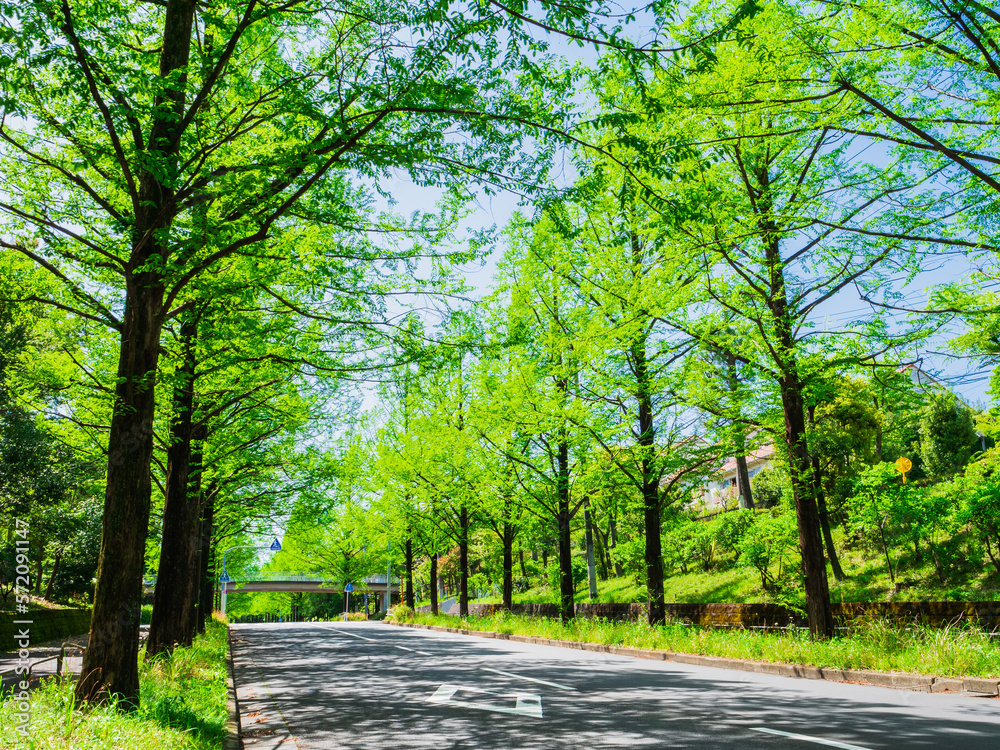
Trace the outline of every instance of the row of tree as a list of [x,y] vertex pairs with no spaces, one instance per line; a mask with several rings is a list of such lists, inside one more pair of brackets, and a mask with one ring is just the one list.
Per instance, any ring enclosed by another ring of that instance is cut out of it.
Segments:
[[[506,571],[516,535],[535,522],[559,549],[561,610],[572,615],[571,524],[582,508],[607,521],[606,549],[617,537],[612,485],[626,482],[640,515],[652,622],[663,619],[662,511],[685,495],[681,487],[723,451],[745,456],[756,436],[773,429],[786,446],[811,627],[817,636],[831,633],[816,449],[809,450],[809,414],[842,375],[867,367],[894,369],[943,316],[977,312],[964,343],[978,353],[992,342],[992,298],[973,289],[951,286],[905,326],[892,316],[900,286],[945,255],[995,252],[996,146],[997,12],[971,0],[893,3],[694,4],[682,14],[658,5],[644,9],[658,35],[643,44],[586,6],[470,4],[460,9],[443,2],[379,4],[249,0],[34,4],[1,0],[0,25],[5,300],[21,311],[41,307],[72,322],[76,390],[52,416],[74,434],[65,440],[104,467],[102,527],[92,630],[77,696],[138,701],[138,625],[142,575],[156,558],[159,574],[149,652],[186,642],[206,608],[211,544],[280,512],[279,495],[323,496],[324,477],[343,486],[344,472],[311,455],[309,429],[337,413],[337,383],[398,362],[389,419],[371,462],[390,488],[377,502],[340,489],[344,502],[379,508],[403,534],[406,558],[455,543],[466,572],[470,529],[480,517],[501,540]],[[394,299],[447,288],[447,262],[468,259],[483,249],[479,236],[458,252],[449,237],[474,183],[533,191],[532,216],[513,221],[500,287],[476,314],[452,311],[443,336],[430,336]],[[439,209],[402,219],[386,210],[387,186],[400,170],[441,197]],[[601,54],[589,71],[555,61],[543,36],[552,32]],[[554,148],[567,147],[580,179],[559,195],[545,172]],[[826,315],[835,298],[854,289],[871,305],[871,313],[837,326]],[[163,501],[159,540],[148,538],[155,483]],[[711,439],[695,440],[692,419],[710,414]]]

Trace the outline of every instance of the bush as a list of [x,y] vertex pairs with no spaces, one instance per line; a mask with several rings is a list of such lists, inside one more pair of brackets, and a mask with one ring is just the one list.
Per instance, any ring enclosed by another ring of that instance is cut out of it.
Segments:
[[[773,591],[779,588],[789,569],[787,562],[794,557],[797,540],[797,528],[794,515],[790,513],[782,514],[762,514],[757,516],[740,539],[740,552],[738,561],[741,566],[755,569],[760,576],[762,588],[766,591]],[[772,570],[777,564],[777,571]]]
[[414,610],[404,604],[400,604],[390,608],[385,616],[385,620],[392,622],[413,622],[415,618],[416,614]]

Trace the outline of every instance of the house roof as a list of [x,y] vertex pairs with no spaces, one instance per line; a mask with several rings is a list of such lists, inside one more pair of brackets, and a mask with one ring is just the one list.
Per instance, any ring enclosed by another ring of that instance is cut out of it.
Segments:
[[[770,458],[776,453],[773,444],[766,444],[755,450],[749,452],[746,457],[749,462],[766,460]],[[737,468],[735,457],[731,457],[718,469],[718,473],[723,475],[736,472]]]

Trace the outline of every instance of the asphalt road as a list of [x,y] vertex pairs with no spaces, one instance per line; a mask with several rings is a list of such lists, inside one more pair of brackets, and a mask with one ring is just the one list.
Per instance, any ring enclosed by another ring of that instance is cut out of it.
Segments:
[[947,694],[931,694],[779,677],[395,627],[377,623],[233,625],[234,659],[246,750],[271,749],[396,748],[741,748],[767,750],[939,748],[945,750],[1000,750],[1000,700]]

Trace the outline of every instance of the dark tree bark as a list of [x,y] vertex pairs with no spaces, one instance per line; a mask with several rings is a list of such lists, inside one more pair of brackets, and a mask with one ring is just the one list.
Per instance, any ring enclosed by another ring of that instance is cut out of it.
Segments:
[[413,582],[413,560],[414,562],[412,539],[408,538],[405,544],[405,556],[406,578],[405,594],[406,600],[406,605],[412,609],[415,608],[415,602]]
[[430,589],[431,611],[434,616],[438,615],[438,553],[432,552],[430,556],[430,570],[429,579]]
[[502,605],[503,609],[508,611],[512,608],[513,586],[513,542],[515,534],[515,530],[513,524],[505,521],[503,525],[503,571],[502,594]]
[[[134,202],[130,257],[126,268],[124,312],[120,330],[120,355],[116,378],[114,409],[109,432],[109,447],[101,547],[89,640],[75,692],[79,701],[102,701],[115,696],[125,708],[139,706],[138,660],[140,607],[151,489],[150,469],[153,447],[154,390],[163,322],[164,284],[160,274],[169,254],[166,235],[176,210],[169,181],[176,172],[187,86],[186,69],[189,63],[195,0],[168,0],[164,11],[163,42],[159,57],[160,79],[170,81],[156,97],[145,157],[136,161],[137,192]],[[69,6],[63,5],[68,30],[71,25]]]
[[[636,383],[635,397],[638,405],[638,444],[640,455],[645,543],[644,557],[648,597],[647,620],[650,625],[665,623],[664,572],[662,553],[660,502],[658,482],[659,477],[655,469],[655,432],[651,388],[646,349],[646,336],[642,335],[633,340],[630,350]],[[633,246],[638,242],[633,237]]]
[[810,631],[814,638],[832,638],[833,622],[818,510],[811,479],[811,464],[806,445],[805,434],[805,410],[801,384],[794,371],[786,373],[781,379],[779,385],[785,421],[785,439],[789,455],[793,495],[795,504],[806,596],[806,607]]
[[167,469],[161,550],[150,629],[146,647],[147,658],[168,653],[176,646],[190,646],[195,632],[195,615],[198,598],[198,554],[200,546],[201,524],[200,494],[192,484],[194,421],[194,387],[196,366],[197,318],[191,313],[181,324],[180,337],[183,344],[183,359],[174,389],[171,440],[167,450]]
[[468,590],[469,568],[468,552],[469,544],[469,516],[467,506],[463,503],[459,512],[459,591],[460,615],[464,617],[469,615],[469,601]]
[[564,435],[558,444],[557,467],[557,505],[558,543],[560,574],[560,618],[564,624],[572,620],[575,614],[575,591],[572,576],[570,509],[569,464],[568,442]]
[[524,558],[524,552],[523,547],[519,547],[519,558],[520,568],[522,573],[522,577],[526,580],[528,579],[528,575]]

